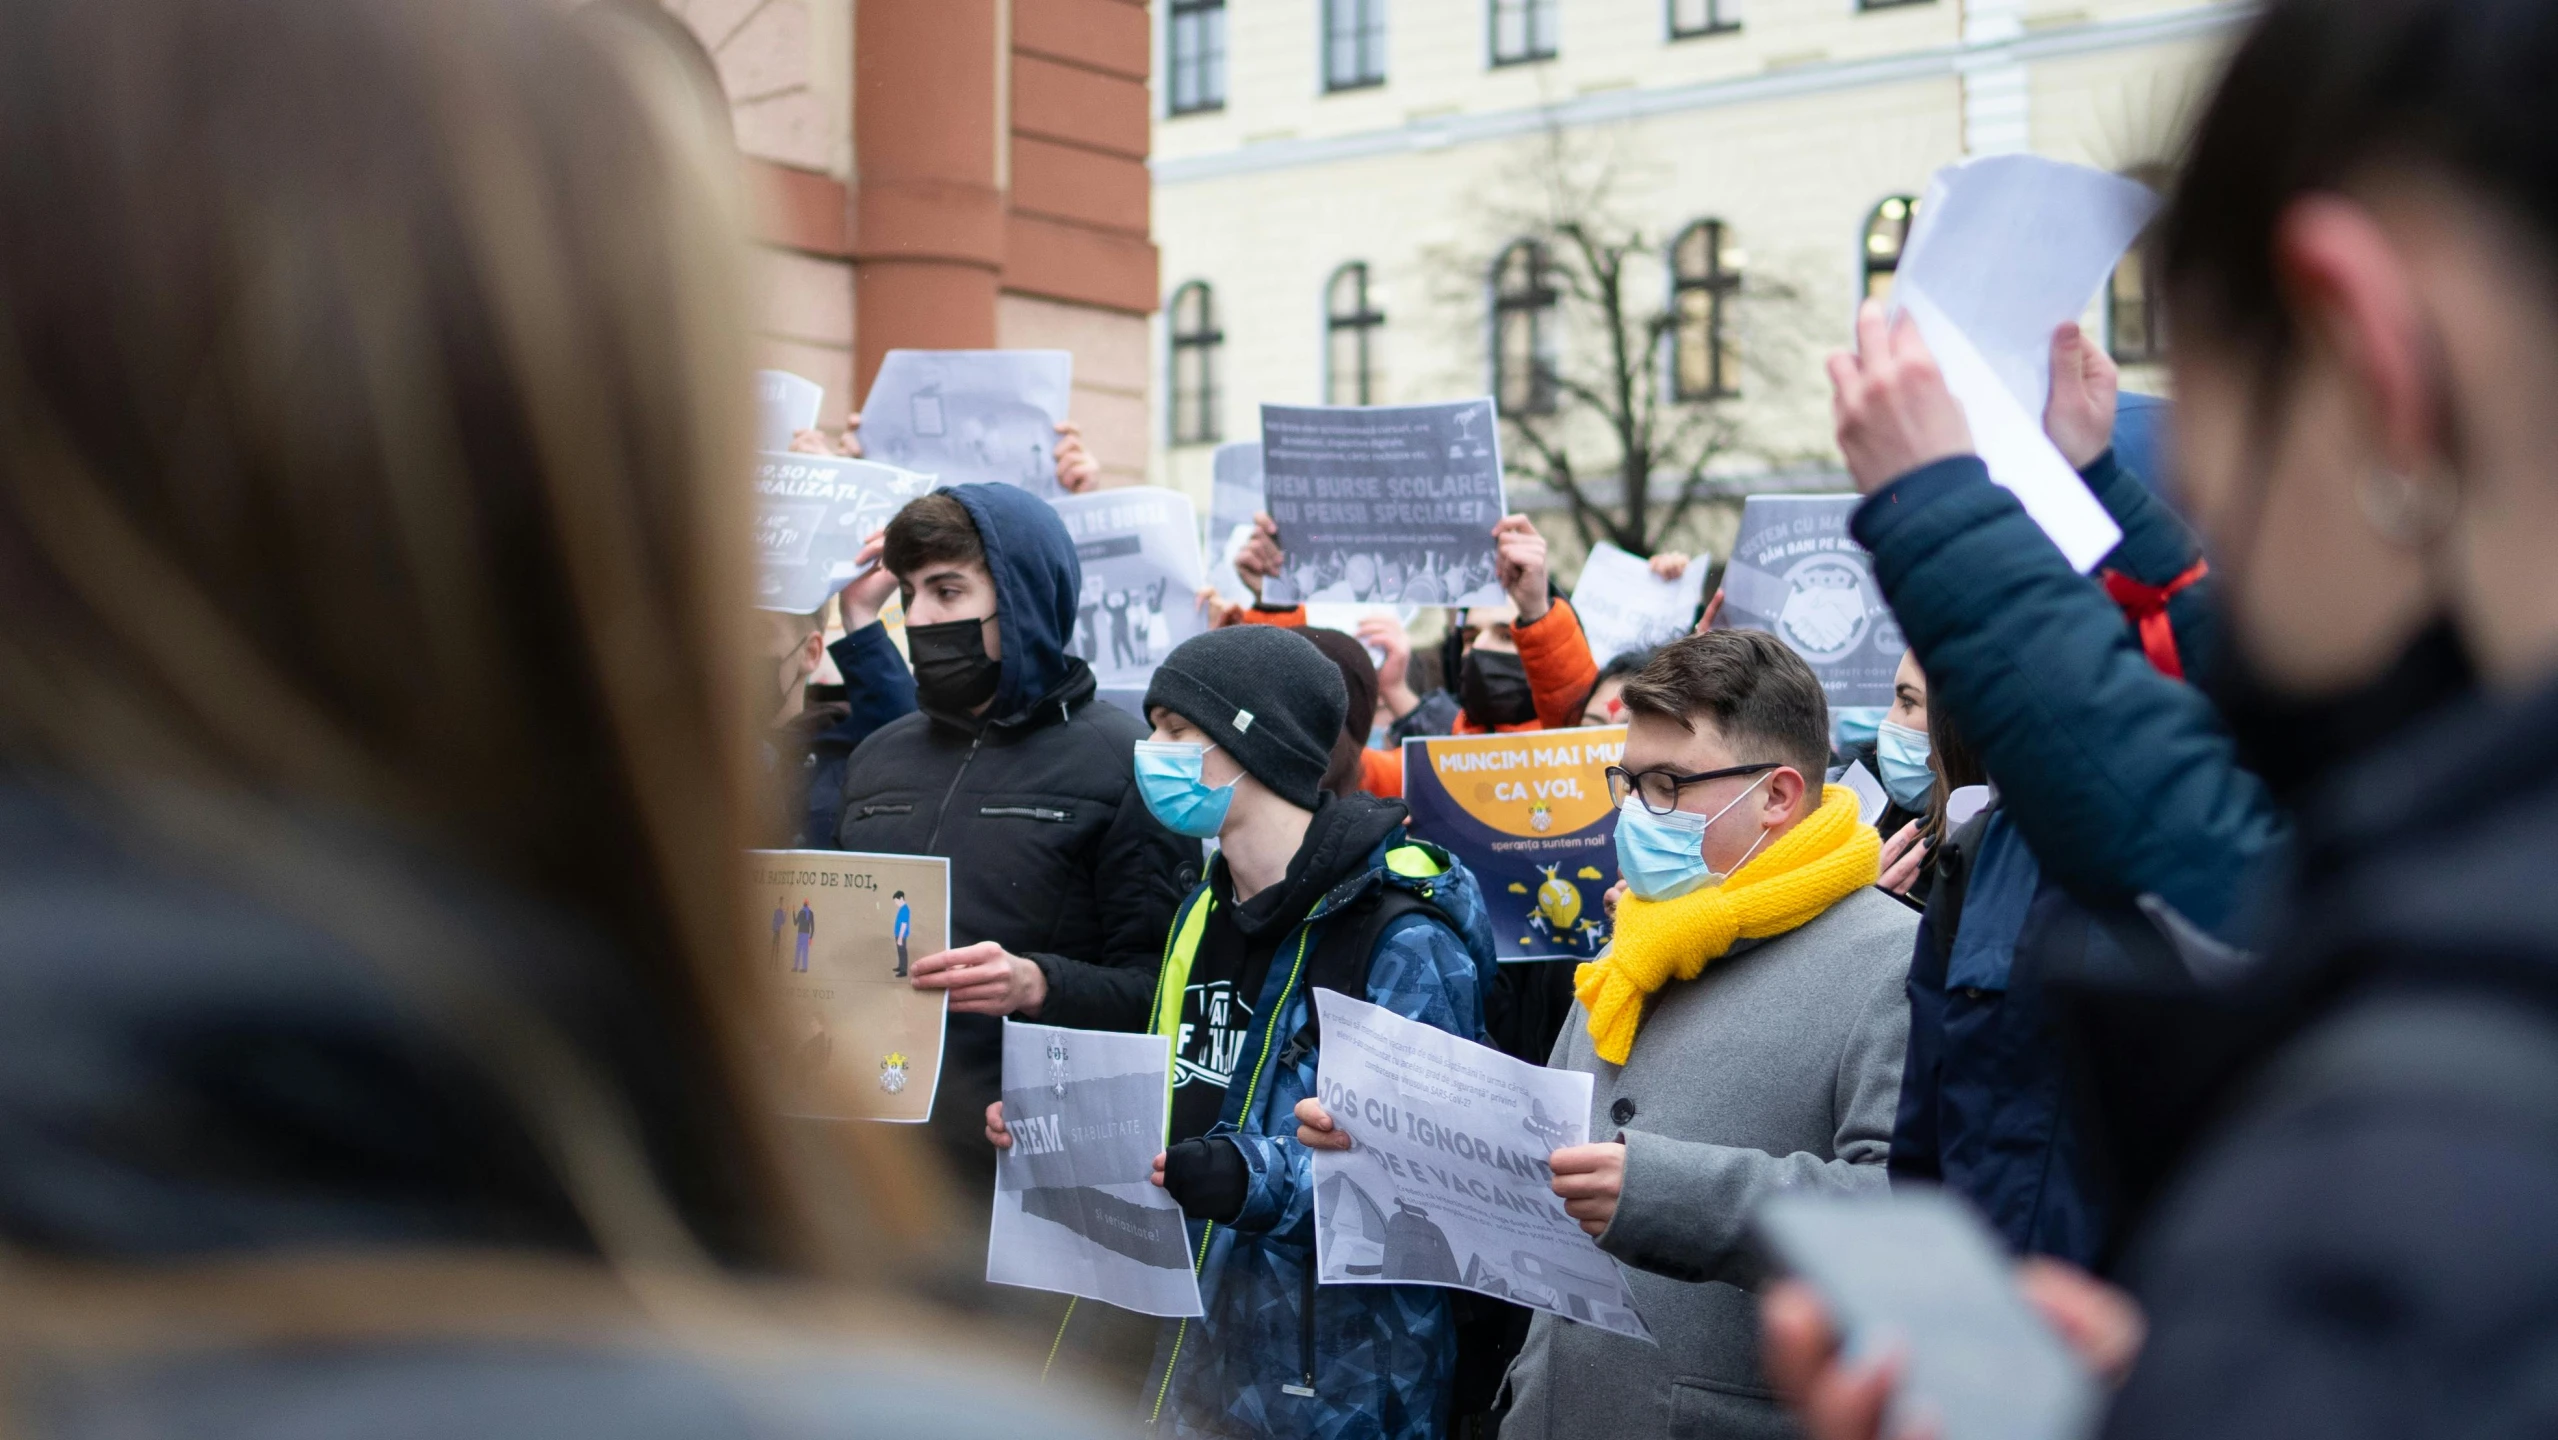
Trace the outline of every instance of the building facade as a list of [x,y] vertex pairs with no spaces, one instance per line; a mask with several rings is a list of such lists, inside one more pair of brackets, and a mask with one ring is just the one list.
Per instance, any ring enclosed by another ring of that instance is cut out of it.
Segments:
[[1131,484],[1143,477],[1151,438],[1149,321],[1161,289],[1149,225],[1150,68],[1153,49],[1145,0],[662,0],[700,46],[726,96],[748,176],[761,250],[760,363],[797,372],[826,386],[825,414],[839,424],[891,348],[1064,348],[1075,354],[1073,413],[1110,480]]
[[[1735,494],[1753,484],[1816,484],[1837,474],[1821,354],[1844,341],[1857,297],[1887,288],[1914,202],[1935,169],[1968,156],[2024,150],[2146,177],[2164,169],[2248,8],[2193,0],[1158,0],[1153,171],[1165,290],[1155,338],[1150,474],[1204,496],[1214,441],[1256,437],[1258,403],[1392,403],[1494,393],[1510,411],[1569,411],[1576,359],[1607,338],[1546,254],[1569,221],[1629,243],[1626,306],[1666,317],[1656,353],[1639,359],[1665,417],[1711,416],[1718,436],[1711,465]],[[2135,257],[2091,316],[2143,386],[2158,384],[2144,265]],[[1594,419],[1556,420],[1587,455],[1610,451]],[[1729,506],[1670,540],[1716,550]],[[1513,481],[1514,502],[1534,512],[1560,502],[1534,483]],[[1569,527],[1540,521],[1569,550]]]

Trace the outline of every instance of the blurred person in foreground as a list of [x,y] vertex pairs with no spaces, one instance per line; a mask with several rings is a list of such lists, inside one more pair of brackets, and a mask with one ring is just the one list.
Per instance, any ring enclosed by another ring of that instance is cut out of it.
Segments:
[[[2546,1222],[2558,1159],[2558,913],[2549,906],[2558,769],[2545,740],[2558,719],[2558,592],[2545,551],[2557,525],[2558,124],[2543,100],[2558,59],[2558,10],[2517,0],[2276,0],[2255,23],[2207,110],[2163,231],[2175,344],[2180,483],[2220,576],[2223,711],[2242,747],[2297,817],[2296,852],[2261,962],[2184,1001],[2099,1005],[2086,1031],[2099,1075],[2138,1078],[2108,1092],[2115,1164],[2165,1172],[2120,1273],[2138,1304],[2061,1266],[2038,1271],[2032,1292],[2093,1363],[2123,1378],[2106,1424],[2111,1436],[2328,1437],[2547,1433],[2553,1421],[2549,1356],[2558,1353],[2558,1235]],[[1819,1437],[1874,1435],[1890,1370],[1834,1364],[1818,1302],[1789,1288],[1768,1303],[1770,1361]],[[1970,448],[1923,348],[1904,332],[1859,363],[1870,441],[1914,467]]]
[[29,1436],[1012,1434],[1080,1425],[977,1363],[951,1364],[943,1326],[880,1288],[932,1235],[922,1157],[882,1128],[785,1132],[769,1058],[778,1037],[739,880],[754,785],[750,589],[745,256],[717,90],[640,11],[447,0],[19,0],[0,21],[0,843],[0,1330],[9,1432]]
[[[1907,1026],[1903,985],[1917,917],[1875,888],[1881,844],[1846,787],[1817,788],[1830,756],[1825,695],[1808,664],[1764,631],[1726,631],[1674,641],[1624,692],[1632,716],[1623,761],[1607,777],[1620,809],[1616,849],[1631,893],[1618,904],[1610,952],[1579,969],[1577,1000],[1548,1063],[1593,1076],[1589,1143],[1552,1152],[1553,1188],[1585,1231],[1628,1268],[1633,1297],[1658,1345],[1539,1313],[1506,1380],[1500,1434],[1532,1440],[1656,1435],[1670,1416],[1699,1434],[1777,1434],[1784,1425],[1759,1371],[1754,1289],[1764,1269],[1743,1228],[1759,1200],[1780,1189],[1880,1193]],[[1319,1101],[1298,1105],[1304,1144],[1344,1144]]]

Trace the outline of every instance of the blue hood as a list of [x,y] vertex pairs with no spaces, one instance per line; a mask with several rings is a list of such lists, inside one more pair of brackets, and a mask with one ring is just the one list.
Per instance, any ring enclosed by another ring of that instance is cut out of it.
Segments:
[[1002,655],[1000,683],[986,714],[993,719],[1011,718],[1051,694],[1066,678],[1088,667],[1065,650],[1075,622],[1082,577],[1076,549],[1061,519],[1046,501],[1012,485],[972,482],[947,489],[967,510],[978,531],[997,592]]

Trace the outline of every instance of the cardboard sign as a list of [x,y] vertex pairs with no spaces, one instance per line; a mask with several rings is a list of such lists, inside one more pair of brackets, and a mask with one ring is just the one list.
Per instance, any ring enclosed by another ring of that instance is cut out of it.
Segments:
[[801,850],[747,852],[753,913],[769,919],[759,928],[757,966],[780,990],[787,1017],[785,1067],[789,1088],[786,1113],[813,1118],[924,1122],[930,1117],[939,1079],[948,992],[914,990],[908,978],[911,961],[948,948],[949,861],[939,857]]
[[1591,959],[1606,947],[1610,932],[1602,896],[1618,877],[1613,841],[1616,813],[1608,798],[1604,769],[1623,758],[1625,726],[1407,740],[1403,749],[1406,802],[1411,811],[1411,833],[1451,851],[1475,873],[1492,920],[1500,960]]

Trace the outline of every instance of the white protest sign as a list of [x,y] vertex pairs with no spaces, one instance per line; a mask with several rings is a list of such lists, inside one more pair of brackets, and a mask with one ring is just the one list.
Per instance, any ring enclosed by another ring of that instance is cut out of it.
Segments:
[[989,1282],[1072,1294],[1156,1316],[1200,1316],[1203,1312],[1182,1213],[1176,1202],[1148,1180],[1152,1159],[1165,1148],[1171,1044],[1162,1035],[1095,1032],[1004,1021],[1002,1098],[1012,1145],[999,1153],[986,1276]]
[[1319,1095],[1353,1149],[1312,1152],[1319,1280],[1326,1284],[1430,1284],[1466,1289],[1647,1341],[1651,1339],[1616,1263],[1565,1212],[1546,1162],[1553,1149],[1586,1142],[1592,1086],[1589,1074],[1534,1066],[1330,990],[1317,988],[1322,1037],[1318,1077]]
[[785,452],[759,454],[756,477],[758,566],[757,608],[805,615],[825,605],[829,596],[858,574],[857,553],[908,501],[936,487],[934,479],[863,459]]
[[2050,338],[2061,324],[2075,320],[2156,211],[2157,197],[2138,183],[2099,170],[2022,154],[1984,157],[1946,168],[1933,179],[1893,283],[1893,304],[1915,320],[1970,423],[1977,448],[1996,482],[2009,489],[2078,569],[2088,570],[2120,541],[2120,532],[2042,431],[2041,418],[2049,391]]
[[1665,581],[1654,575],[1647,561],[1603,540],[1592,547],[1571,596],[1572,608],[1580,621],[1592,656],[1602,665],[1619,655],[1664,644],[1688,634],[1693,624],[1709,565],[1701,557],[1689,564],[1679,580]]
[[769,369],[756,372],[758,403],[757,449],[761,451],[786,451],[797,432],[817,426],[824,393],[822,385],[790,372]]
[[1203,580],[1194,504],[1181,492],[1151,487],[1123,487],[1055,498],[1052,503],[1076,546],[1083,582],[1070,650],[1090,665],[1103,692],[1145,692],[1157,664],[1177,645],[1205,627],[1195,596]]
[[1072,377],[1071,353],[1051,350],[933,351],[899,349],[888,352],[864,402],[860,435],[866,457],[938,477],[946,485],[976,482],[1009,483],[1047,498],[1062,494],[1055,480],[1056,425],[1067,419]]

